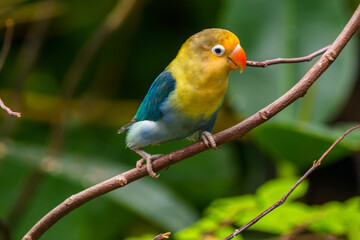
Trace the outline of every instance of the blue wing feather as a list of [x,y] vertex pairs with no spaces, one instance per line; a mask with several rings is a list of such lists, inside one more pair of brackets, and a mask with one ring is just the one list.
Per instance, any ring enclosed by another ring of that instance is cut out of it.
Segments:
[[175,86],[175,80],[169,72],[165,70],[157,77],[151,86],[148,92],[140,106],[134,118],[135,121],[140,121],[147,120],[156,121],[161,118],[163,114],[161,110],[161,105],[168,97],[170,93],[174,90]]
[[217,110],[217,111],[207,118],[200,117],[196,119],[190,118],[179,109],[172,107],[169,103],[168,98],[170,93],[174,91],[176,82],[169,72],[165,71],[161,73],[151,86],[148,92],[139,108],[137,113],[132,122],[120,129],[119,133],[129,130],[128,134],[126,138],[127,147],[132,148],[140,148],[145,146],[164,143],[184,138],[193,135],[194,140],[198,140],[201,132],[206,131],[211,132],[213,128],[221,106]]

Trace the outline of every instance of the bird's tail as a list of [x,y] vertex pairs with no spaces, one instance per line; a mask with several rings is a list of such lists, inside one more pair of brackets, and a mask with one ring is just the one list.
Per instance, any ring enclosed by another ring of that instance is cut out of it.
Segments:
[[135,120],[132,120],[131,122],[125,125],[119,129],[117,133],[120,134],[128,131],[133,123],[135,123]]

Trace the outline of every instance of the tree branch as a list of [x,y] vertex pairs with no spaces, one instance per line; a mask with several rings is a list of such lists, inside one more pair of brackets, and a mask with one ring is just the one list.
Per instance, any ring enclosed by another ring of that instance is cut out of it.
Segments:
[[[10,49],[13,36],[14,28],[14,23],[13,19],[7,19],[5,23],[6,27],[6,30],[3,44],[0,55],[0,71],[2,70],[4,63],[7,57],[8,53]],[[0,97],[0,107],[4,110],[10,115],[15,115],[13,116],[21,117],[21,114],[17,112],[13,112],[9,107],[7,107],[1,99]]]
[[[33,19],[43,19],[32,23],[29,28],[26,32],[25,38],[19,49],[16,60],[15,65],[15,69],[13,79],[14,84],[13,88],[11,104],[14,107],[19,107],[23,99],[22,96],[25,82],[31,70],[35,64],[46,35],[47,30],[51,21],[51,18],[44,18],[44,15],[49,13],[53,11],[55,7],[55,0],[47,0],[47,4],[38,5],[32,15]],[[16,126],[16,122],[9,118],[5,118],[0,130],[1,132],[1,137],[8,138],[13,132],[14,127]]]
[[315,57],[325,52],[331,45],[329,45],[319,50],[308,55],[303,57],[293,58],[280,58],[268,60],[262,62],[254,61],[247,61],[247,66],[256,67],[260,67],[264,68],[270,65],[278,64],[283,63],[297,63],[301,62],[310,61]]
[[[299,98],[305,95],[307,91],[311,86],[333,62],[359,27],[360,21],[360,5],[343,30],[331,46],[325,53],[311,68],[299,82],[295,86],[282,96],[266,107],[238,124],[214,135],[215,142],[219,145],[243,136],[248,132],[257,126],[265,122]],[[84,190],[68,198],[48,213],[34,225],[24,237],[23,240],[32,240],[39,239],[42,235],[47,230],[60,219],[76,208],[93,199],[104,194],[126,185],[148,175],[145,165],[139,171],[135,168],[120,174]],[[182,160],[209,149],[202,142],[198,142],[168,154],[154,161],[153,166],[154,171],[158,171],[162,169],[166,168],[175,163]]]
[[152,240],[158,240],[169,239],[169,237],[171,234],[171,232],[167,232],[167,233],[160,234],[153,238]]
[[13,112],[9,107],[7,107],[1,99],[0,97],[0,107],[4,110],[10,115],[13,115],[18,117],[19,118],[21,117],[21,113],[17,112]]
[[246,224],[244,225],[240,228],[235,230],[232,234],[222,240],[229,240],[233,238],[242,232],[247,229],[258,221],[263,217],[284,203],[290,195],[304,179],[316,169],[322,162],[322,161],[333,148],[347,135],[352,131],[358,128],[360,128],[360,124],[356,126],[349,129],[333,143],[329,149],[317,160],[314,161],[313,165],[296,183],[281,199],[266,210]]

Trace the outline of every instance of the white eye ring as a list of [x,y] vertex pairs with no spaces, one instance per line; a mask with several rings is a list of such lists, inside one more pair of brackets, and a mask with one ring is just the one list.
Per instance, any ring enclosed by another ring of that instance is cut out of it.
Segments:
[[225,48],[221,45],[216,45],[211,49],[213,50],[211,50],[214,55],[218,56],[222,56],[225,52]]

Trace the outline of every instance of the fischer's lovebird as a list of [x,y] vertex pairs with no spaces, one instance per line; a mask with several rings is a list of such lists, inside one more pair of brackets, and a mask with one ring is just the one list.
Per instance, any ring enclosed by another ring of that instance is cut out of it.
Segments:
[[119,133],[128,131],[126,138],[126,146],[143,157],[136,163],[138,170],[146,160],[148,174],[156,179],[156,174],[152,168],[152,161],[161,155],[151,155],[141,149],[146,146],[160,144],[185,138],[202,140],[209,147],[216,148],[216,143],[211,133],[213,129],[217,116],[222,105],[227,88],[229,72],[240,68],[241,73],[246,65],[246,56],[236,35],[227,30],[214,28],[204,30],[192,36],[183,44],[175,58],[155,80],[152,84],[132,121],[120,129]]

